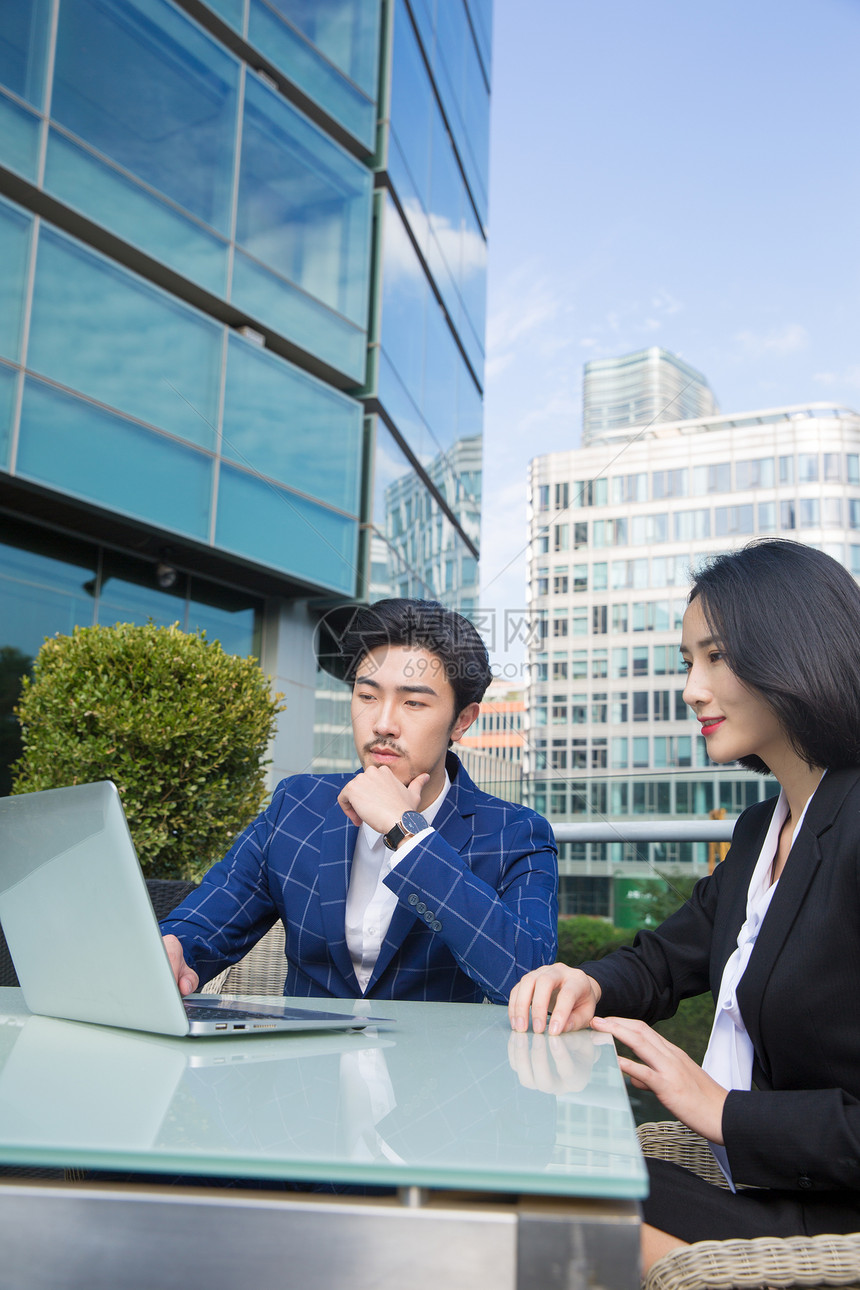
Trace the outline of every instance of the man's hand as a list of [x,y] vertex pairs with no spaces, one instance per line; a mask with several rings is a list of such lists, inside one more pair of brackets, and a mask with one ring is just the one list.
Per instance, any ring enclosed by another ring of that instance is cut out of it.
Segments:
[[430,777],[427,773],[420,774],[407,786],[397,779],[389,766],[371,766],[360,773],[343,788],[338,797],[338,802],[352,823],[359,825],[364,821],[377,832],[386,833],[398,822],[406,811],[419,811],[422,790]]
[[164,944],[173,973],[181,994],[184,996],[196,991],[199,980],[199,976],[185,961],[181,943],[176,936],[170,934],[163,937]]
[[547,1014],[552,1011],[548,1034],[556,1035],[565,1031],[583,1029],[591,1023],[601,992],[599,985],[582,971],[560,963],[537,968],[524,976],[511,993],[508,1006],[511,1028],[515,1031],[527,1031],[530,1008],[533,1031],[537,1034],[543,1033],[547,1027]]
[[644,1022],[622,1018],[595,1018],[591,1024],[594,1030],[610,1034],[635,1052],[640,1061],[619,1057],[619,1066],[637,1088],[651,1090],[671,1115],[705,1138],[716,1144],[723,1144],[722,1113],[727,1091],[702,1070],[685,1052],[668,1041]]

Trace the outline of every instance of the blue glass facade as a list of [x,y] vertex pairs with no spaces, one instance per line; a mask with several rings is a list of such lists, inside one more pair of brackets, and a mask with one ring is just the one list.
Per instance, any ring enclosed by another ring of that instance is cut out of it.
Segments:
[[[297,684],[293,717],[310,729],[307,677],[292,659],[301,638],[309,645],[316,613],[333,600],[391,593],[436,596],[467,610],[476,608],[483,367],[490,0],[80,0],[19,0],[0,24],[0,270],[0,543],[0,572],[6,598],[0,644],[31,658],[42,635],[115,617],[208,624],[240,651],[256,651],[282,690]],[[182,592],[157,586],[155,571],[167,552]],[[415,515],[421,537],[402,531],[405,514]],[[131,560],[129,576],[104,571]],[[275,750],[276,773],[291,759]]]

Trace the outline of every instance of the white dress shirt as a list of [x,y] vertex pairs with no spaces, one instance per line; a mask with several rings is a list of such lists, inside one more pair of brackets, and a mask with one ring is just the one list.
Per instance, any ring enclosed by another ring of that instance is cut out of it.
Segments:
[[[727,961],[723,971],[712,1030],[702,1067],[718,1084],[727,1089],[749,1090],[751,1086],[754,1051],[738,1005],[737,989],[751,957],[761,927],[778,883],[772,880],[772,869],[779,842],[780,832],[788,816],[789,808],[785,792],[781,791],[749,885],[745,920],[738,937],[737,947]],[[712,1142],[711,1149],[731,1188],[735,1191],[725,1148]],[[792,831],[792,847],[807,812],[813,793],[808,800]]]
[[345,916],[346,938],[354,970],[362,992],[366,990],[398,901],[397,896],[384,883],[385,878],[422,838],[432,831],[430,827],[450,788],[451,782],[446,772],[444,788],[432,804],[420,812],[429,827],[408,839],[395,851],[385,846],[382,835],[365,823],[360,826],[353,857]]

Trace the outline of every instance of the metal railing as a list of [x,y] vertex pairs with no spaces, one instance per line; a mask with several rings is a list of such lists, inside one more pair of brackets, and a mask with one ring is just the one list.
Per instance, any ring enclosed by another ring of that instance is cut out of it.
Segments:
[[624,819],[616,822],[606,820],[582,822],[550,822],[557,842],[585,842],[608,843],[619,842],[640,843],[663,842],[729,842],[736,819],[710,820],[633,821]]

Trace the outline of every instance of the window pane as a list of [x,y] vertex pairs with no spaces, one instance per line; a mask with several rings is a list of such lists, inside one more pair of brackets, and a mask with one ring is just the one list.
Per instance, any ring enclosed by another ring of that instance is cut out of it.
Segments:
[[212,458],[127,421],[92,404],[28,379],[25,385],[18,459],[19,473],[119,511],[201,539],[208,539]]
[[238,62],[187,18],[162,0],[77,0],[60,6],[52,113],[58,122],[213,228],[226,232],[229,226],[237,100]]
[[361,456],[362,406],[281,359],[233,335],[229,343],[224,415],[223,455],[288,484],[292,488],[354,514],[358,511]]
[[105,258],[43,225],[38,248],[28,365],[57,382],[148,423],[210,449],[215,447],[221,360],[222,327]]
[[4,5],[0,30],[0,82],[37,109],[42,107],[45,77],[46,47],[50,8],[49,0],[19,0]]
[[33,217],[0,199],[0,355],[15,361],[19,358],[31,229]]

